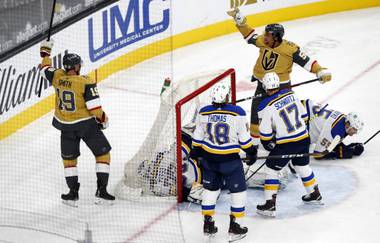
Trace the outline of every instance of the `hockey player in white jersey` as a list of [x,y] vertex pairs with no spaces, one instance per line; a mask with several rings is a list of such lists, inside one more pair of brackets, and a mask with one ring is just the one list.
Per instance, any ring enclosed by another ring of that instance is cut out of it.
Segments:
[[[280,90],[280,83],[278,75],[272,72],[264,75],[263,82],[264,89],[269,96],[260,103],[258,112],[260,121],[259,129],[261,142],[264,146],[274,139],[276,144],[274,148],[269,155],[298,154],[309,153],[310,140],[305,121],[308,117],[305,108],[295,94],[290,90],[286,89]],[[265,199],[265,204],[257,206],[257,213],[266,216],[274,217],[276,210],[276,199],[279,186],[278,172],[287,165],[290,159],[267,159],[265,167],[266,176],[264,189]],[[295,169],[300,176],[307,193],[306,195],[302,196],[302,200],[306,203],[311,203],[320,202],[322,198],[319,191],[313,172],[309,165],[309,156],[305,156],[291,159]]]
[[[327,109],[314,101],[308,99],[303,101],[302,101],[307,111],[309,117],[307,121],[311,142],[315,146],[313,150],[316,153],[324,152],[334,139],[337,135],[341,141],[347,136],[353,136],[362,130],[364,124],[357,113],[351,112],[346,115],[336,110]],[[346,145],[340,142],[332,152],[326,155],[317,156],[316,159],[352,158],[354,155],[359,156],[364,150],[364,146],[360,143],[354,143]]]
[[248,164],[253,164],[256,160],[257,150],[253,143],[248,130],[248,124],[246,120],[246,113],[241,107],[229,104],[230,88],[227,84],[219,83],[214,86],[211,93],[212,99],[212,104],[201,108],[196,119],[196,128],[194,132],[190,157],[198,160],[202,156],[201,165],[203,169],[203,182],[204,190],[202,198],[202,213],[204,216],[204,226],[203,230],[206,238],[213,237],[217,232],[217,228],[213,219],[215,212],[215,205],[222,186],[223,180],[225,180],[226,186],[231,193],[231,208],[229,232],[230,242],[240,239],[246,236],[248,231],[247,227],[240,226],[240,220],[245,215],[246,185],[242,162],[239,155],[240,149],[244,150],[249,158]]

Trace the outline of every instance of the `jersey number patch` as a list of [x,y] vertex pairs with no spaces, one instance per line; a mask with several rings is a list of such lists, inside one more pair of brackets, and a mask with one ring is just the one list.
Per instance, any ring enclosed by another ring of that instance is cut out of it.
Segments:
[[207,123],[207,133],[209,137],[209,139],[212,143],[216,143],[215,142],[220,145],[225,143],[229,143],[229,125],[226,123]]
[[[302,124],[299,119],[299,112],[296,104],[291,104],[285,108],[280,110],[279,114],[286,126],[288,134],[294,131],[302,126]],[[294,117],[295,125],[293,125],[290,119],[291,112],[292,113],[294,113]]]
[[61,91],[58,87],[56,90],[58,98],[59,98],[58,102],[58,106],[60,110],[65,111],[73,112],[76,110],[75,99],[75,95],[72,91],[66,90]]

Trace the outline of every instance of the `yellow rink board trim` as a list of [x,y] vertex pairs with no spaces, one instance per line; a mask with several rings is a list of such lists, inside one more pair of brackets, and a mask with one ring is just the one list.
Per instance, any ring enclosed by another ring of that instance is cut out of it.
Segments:
[[[237,32],[237,30],[232,20],[227,20],[175,35],[169,38],[158,41],[135,50],[117,58],[102,66],[97,71],[97,78],[98,82],[102,81],[112,74],[133,66],[144,61],[159,55],[191,44],[210,39],[215,37]],[[330,13],[371,7],[380,6],[380,0],[328,0],[324,1],[289,7],[251,15],[247,16],[248,22],[250,26],[255,27],[266,25],[267,23],[280,22],[301,18],[315,16]],[[54,95],[51,95],[14,116],[1,124],[0,125],[0,141],[49,112],[54,108]],[[95,75],[93,70],[89,75],[94,77]],[[241,45],[245,45],[244,40]]]

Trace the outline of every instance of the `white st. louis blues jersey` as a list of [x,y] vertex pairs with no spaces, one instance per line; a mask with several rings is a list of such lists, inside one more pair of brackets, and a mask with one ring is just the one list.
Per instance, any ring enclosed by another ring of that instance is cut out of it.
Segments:
[[308,99],[303,102],[308,114],[308,120],[307,120],[311,143],[315,145],[314,152],[324,152],[329,146],[335,137],[335,136],[339,135],[342,139],[346,136],[345,127],[345,123],[346,119],[344,114],[338,111],[327,109],[319,104],[311,100]]
[[245,150],[250,148],[253,144],[252,140],[248,131],[248,125],[245,112],[241,107],[229,104],[219,107],[211,105],[206,106],[201,109],[196,119],[196,128],[194,132],[192,145],[195,147],[201,147],[203,152],[203,157],[209,160],[218,161],[234,160],[240,158],[238,154],[241,148]]
[[305,108],[293,92],[287,89],[284,89],[262,100],[258,108],[258,112],[260,123],[259,127],[260,133],[260,139],[264,141],[270,141],[275,137],[276,144],[282,144],[292,142],[299,141],[308,137],[308,133],[305,121],[307,118],[307,113]]

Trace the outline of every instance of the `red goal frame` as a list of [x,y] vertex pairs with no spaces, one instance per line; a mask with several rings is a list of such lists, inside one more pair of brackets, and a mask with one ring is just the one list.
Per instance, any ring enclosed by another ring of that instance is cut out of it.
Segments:
[[215,84],[229,76],[230,76],[231,88],[231,100],[232,104],[236,104],[236,74],[235,69],[231,68],[221,74],[194,91],[183,98],[177,102],[175,106],[176,112],[176,147],[177,169],[177,202],[179,203],[183,201],[182,182],[182,157],[181,142],[182,144],[181,135],[181,109],[182,105],[183,105],[210,88]]

